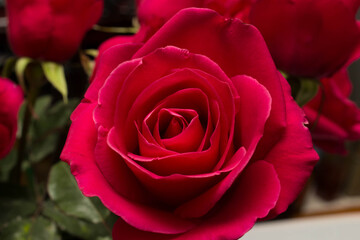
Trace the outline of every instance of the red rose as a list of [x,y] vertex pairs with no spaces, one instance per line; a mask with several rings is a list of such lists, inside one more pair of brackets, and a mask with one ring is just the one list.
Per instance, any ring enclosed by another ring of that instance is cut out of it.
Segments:
[[284,211],[298,194],[310,173],[318,157],[312,146],[310,135],[304,124],[304,114],[290,96],[290,89],[286,81],[277,71],[260,33],[250,25],[246,25],[237,20],[227,20],[210,9],[185,9],[177,14],[144,44],[125,44],[112,47],[100,57],[94,79],[81,103],[72,115],[72,124],[61,158],[68,162],[82,192],[88,196],[98,196],[107,207],[120,217],[113,229],[113,239],[237,239],[250,229],[257,219],[274,216]]
[[0,139],[0,159],[6,156],[11,149],[14,143],[16,138],[17,126],[18,112],[21,104],[23,100],[23,94],[21,88],[9,80],[4,78],[0,78]]
[[359,0],[263,0],[259,0],[253,6],[250,13],[250,23],[255,25],[262,33],[277,67],[291,75],[307,77],[323,77],[332,75],[348,62],[351,61],[354,54],[358,57],[360,52],[354,53],[356,49],[360,47],[360,22],[355,20],[355,15],[360,4]]
[[344,144],[346,140],[356,140],[360,138],[360,109],[349,98],[352,87],[346,69],[342,69],[332,77],[321,79],[322,86],[319,90],[318,94],[308,103],[303,108],[310,123],[311,134],[315,144],[327,151],[333,153],[338,153],[345,154],[346,150]]
[[6,6],[9,23],[8,28],[8,36],[10,44],[16,55],[46,60],[60,62],[69,59],[77,50],[82,40],[85,33],[92,25],[96,23],[102,14],[103,4],[103,0],[10,0],[6,0]]

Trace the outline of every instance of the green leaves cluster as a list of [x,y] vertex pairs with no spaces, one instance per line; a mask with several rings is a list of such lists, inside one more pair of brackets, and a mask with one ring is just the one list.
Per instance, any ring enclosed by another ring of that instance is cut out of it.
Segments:
[[0,216],[0,239],[5,240],[24,240],[52,240],[63,239],[70,236],[76,237],[80,239],[99,240],[111,240],[111,229],[117,217],[109,212],[102,204],[98,198],[89,198],[84,196],[79,189],[68,165],[62,162],[59,162],[52,166],[49,176],[47,186],[47,193],[41,199],[35,198],[30,198],[27,189],[14,189],[14,186],[0,185],[2,190],[0,197],[0,210],[2,213]]
[[[62,95],[64,102],[67,102],[68,98],[68,89],[65,75],[65,71],[64,66],[58,63],[52,62],[40,62],[36,60],[30,58],[24,57],[18,58],[10,57],[6,62],[1,74],[4,77],[10,77],[13,70],[16,75],[18,81],[24,91],[27,92],[26,75],[29,75],[29,67],[32,71],[30,78],[29,76],[32,86],[35,81],[42,81],[43,78],[47,81]],[[34,69],[36,69],[37,79],[34,79]]]
[[[17,150],[16,146],[8,156],[0,161],[0,240],[42,240],[72,239],[75,237],[79,239],[102,240],[111,239],[111,228],[117,217],[109,212],[97,198],[87,198],[81,193],[67,164],[59,161],[58,156],[63,145],[70,123],[70,115],[79,103],[79,99],[70,99],[66,104],[62,101],[55,101],[52,95],[39,96],[31,110],[32,118],[27,136],[27,142],[22,167],[25,177],[23,185],[28,186],[23,188],[18,185],[10,185],[10,174],[17,161]],[[24,119],[25,105],[19,111],[19,119]],[[19,138],[23,128],[22,121],[19,122],[18,130]]]
[[[32,163],[36,163],[41,161],[48,156],[56,151],[59,146],[58,142],[62,134],[66,134],[67,128],[70,124],[70,115],[78,103],[78,99],[70,99],[66,105],[64,102],[59,101],[53,104],[51,95],[44,95],[46,96],[39,97],[33,107],[33,112],[34,118],[31,123],[28,138],[28,147],[27,152],[28,160]],[[24,107],[20,110],[19,117],[21,119],[25,110]],[[21,121],[18,128],[18,132],[21,132],[22,128]]]
[[[118,217],[106,209],[98,198],[88,198],[81,193],[68,165],[58,160],[70,125],[70,115],[79,103],[80,99],[69,99],[64,67],[59,64],[51,62],[42,62],[28,58],[13,58],[8,59],[2,69],[2,73],[4,77],[16,78],[24,91],[25,100],[19,112],[19,119],[17,136],[18,140],[10,154],[0,161],[0,240],[52,240],[69,239],[110,240],[112,226]],[[85,51],[88,75],[93,71],[96,51]],[[57,94],[49,94],[49,84],[62,95],[63,102]]]

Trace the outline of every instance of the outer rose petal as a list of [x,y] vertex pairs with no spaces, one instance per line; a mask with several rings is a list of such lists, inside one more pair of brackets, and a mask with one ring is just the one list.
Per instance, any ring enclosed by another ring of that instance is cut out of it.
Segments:
[[[246,23],[250,22],[249,21],[249,16],[252,5],[257,1],[255,0],[224,0],[226,1],[220,0],[214,0],[220,4],[222,3],[224,5],[223,8],[224,8],[222,12],[218,12],[227,17],[235,17],[241,20]],[[213,9],[216,10],[218,9]]]
[[23,93],[20,87],[15,85],[14,83],[7,79],[0,77],[0,138],[0,159],[4,157],[11,149],[15,141],[16,137],[17,126],[18,112],[20,107],[23,100]]
[[322,86],[317,95],[307,104],[303,108],[310,123],[310,127],[314,143],[328,152],[346,154],[345,144],[344,146],[346,140],[355,140],[360,138],[360,109],[348,98],[351,90],[351,83],[347,73],[346,69],[342,69],[332,77],[321,79]]
[[98,140],[94,152],[95,161],[100,170],[104,177],[109,183],[115,191],[128,199],[135,202],[141,203],[145,203],[151,201],[151,196],[149,196],[136,178],[131,172],[118,154],[111,150],[107,144],[107,137],[108,131],[100,126],[98,129]]
[[285,93],[287,120],[287,127],[280,141],[269,153],[264,160],[274,165],[280,181],[281,187],[280,197],[275,207],[270,213],[269,217],[275,216],[285,211],[290,203],[293,202],[302,189],[307,179],[310,175],[318,159],[318,156],[312,145],[311,137],[308,130],[304,125],[306,122],[303,112],[290,95],[290,87],[286,80],[279,73],[279,77],[282,81]]
[[[358,43],[355,49],[345,65],[344,64],[345,69],[347,67],[356,60],[360,58],[360,41],[358,41]],[[357,21],[357,26],[359,33],[360,31],[360,21]],[[360,3],[359,4],[360,6]]]
[[50,61],[64,61],[70,58],[75,53],[79,46],[86,31],[94,24],[95,24],[102,14],[103,4],[103,0],[79,0],[75,1],[53,0],[7,0],[6,8],[9,20],[8,33],[10,44],[14,52],[18,55],[42,59]]
[[217,239],[237,239],[251,229],[257,219],[265,217],[274,206],[278,198],[281,187],[275,171],[271,164],[263,161],[259,161],[251,165],[243,172],[238,180],[232,186],[232,192],[228,194],[209,216],[203,220],[203,222],[191,230],[183,234],[177,235],[169,235],[165,236],[160,234],[147,233],[133,228],[125,223],[120,218],[116,223],[113,229],[113,240],[122,239],[168,239],[179,240],[196,239],[200,240]]
[[315,1],[309,0],[259,0],[253,5],[250,15],[250,23],[255,25],[262,33],[277,66],[284,71],[292,75],[307,77],[322,77],[331,75],[343,66],[352,55],[360,41],[360,30],[357,25],[355,18],[355,13],[360,4],[353,4],[345,3],[344,0],[319,0]]
[[121,63],[125,61],[130,60],[133,55],[143,44],[128,44],[118,45],[111,47],[111,51],[105,51],[100,55],[98,57],[96,61],[97,62],[91,81],[92,83],[85,94],[85,98],[95,103],[97,100],[100,88],[103,86],[105,81],[113,70]]
[[170,3],[166,0],[142,0],[140,5],[137,8],[137,14],[141,25],[141,29],[146,29],[146,34],[145,41],[156,32],[163,24],[180,10],[185,8],[194,7],[202,7],[204,0],[190,0],[174,1]]
[[248,22],[248,17],[251,5],[253,4],[254,0],[191,0],[174,1],[169,5],[167,0],[142,0],[138,5],[137,9],[137,13],[141,26],[140,30],[142,37],[142,41],[146,41],[172,17],[179,11],[186,8],[196,7],[197,8],[207,8],[212,9],[216,11],[222,15],[226,17],[236,17],[244,21],[244,22]]
[[[109,130],[113,127],[114,123],[115,102],[114,100],[117,96],[123,85],[123,81],[127,78],[128,74],[132,72],[140,63],[140,60],[137,59],[123,63],[118,67],[112,71],[111,75],[106,79],[106,84],[101,87],[100,91],[96,88],[95,84],[99,84],[94,82],[89,88],[85,96],[87,96],[95,98],[95,95],[98,94],[97,99],[98,106],[96,108],[94,112],[94,120],[96,124],[101,126]],[[104,66],[105,71],[99,72],[100,77],[96,77],[96,81],[100,82],[105,80],[102,78],[108,69],[109,64],[105,60],[102,66]],[[94,98],[93,101],[97,101]]]
[[100,45],[98,49],[99,53],[98,55],[101,56],[105,51],[114,46],[121,44],[134,43],[134,35],[120,35],[122,36],[118,36],[110,38],[105,41]]
[[354,15],[356,14],[356,12],[360,5],[360,0],[343,0],[344,4],[347,5],[348,5],[349,9],[351,9],[352,10]]

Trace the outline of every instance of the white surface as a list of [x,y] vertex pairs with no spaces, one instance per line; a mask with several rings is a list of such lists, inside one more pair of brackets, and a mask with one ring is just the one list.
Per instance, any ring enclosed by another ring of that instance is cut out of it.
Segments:
[[339,214],[317,217],[310,217],[288,220],[282,220],[258,223],[254,227],[251,231],[244,235],[240,240],[360,240],[360,213],[352,213],[350,214]]
[[310,188],[306,194],[304,205],[303,205],[300,213],[304,215],[319,214],[317,215],[332,212],[343,212],[350,209],[360,209],[360,196],[352,196],[342,195],[330,201],[325,201],[319,197],[316,193],[314,189]]

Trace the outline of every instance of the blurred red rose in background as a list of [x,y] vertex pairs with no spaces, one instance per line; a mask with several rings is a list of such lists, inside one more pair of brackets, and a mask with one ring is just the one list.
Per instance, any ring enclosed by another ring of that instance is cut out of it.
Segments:
[[210,8],[229,18],[238,18],[245,22],[255,25],[263,35],[277,67],[288,74],[300,77],[307,77],[318,78],[330,76],[343,67],[360,57],[360,24],[354,17],[360,5],[360,0],[320,0],[316,1],[308,0],[227,0],[223,1],[217,0],[196,0],[176,1],[170,4],[165,0],[139,0],[137,11],[141,28],[132,41],[137,42],[146,41],[171,17],[181,9],[191,7]]
[[343,66],[360,56],[360,23],[355,19],[355,15],[360,5],[360,0],[258,0],[252,7],[250,14],[250,23],[255,25],[261,32],[266,42],[277,67],[287,73],[294,76],[320,78],[329,76],[333,74]]
[[328,152],[346,154],[346,149],[344,144],[346,140],[356,140],[360,138],[360,109],[349,98],[352,88],[352,86],[346,69],[343,69],[329,78],[324,78],[320,80],[321,86],[316,96],[309,102],[303,108],[309,121],[309,126],[314,143],[321,148]]
[[15,54],[28,57],[50,61],[61,62],[71,58],[77,50],[87,30],[99,20],[103,10],[103,0],[6,0],[6,7],[9,22],[8,25],[8,36],[11,47]]
[[15,84],[9,80],[4,78],[0,78],[0,139],[0,159],[6,156],[11,149],[16,139],[18,112],[21,104],[23,100],[23,93],[20,87]]
[[145,41],[151,37],[163,24],[179,11],[183,9],[192,7],[213,9],[225,17],[238,18],[247,23],[250,9],[251,6],[255,0],[186,0],[170,2],[166,0],[136,0],[137,10],[137,14],[141,27],[134,40],[137,41]]
[[233,18],[235,17],[247,23],[249,13],[252,5],[255,0],[244,0],[240,1],[236,0],[195,0],[175,1],[170,3],[166,0],[136,0],[138,18],[141,26],[139,30],[135,35],[129,36],[125,35],[113,37],[102,43],[99,49],[99,55],[109,48],[118,44],[128,43],[130,42],[135,43],[144,42],[147,40],[171,18],[174,14],[183,9],[192,7],[213,9],[225,17]]
[[98,196],[109,209],[120,217],[113,229],[113,239],[237,239],[250,229],[257,219],[270,218],[286,210],[302,188],[318,157],[313,149],[309,131],[304,125],[304,114],[291,97],[289,84],[277,71],[264,41],[257,29],[236,19],[225,19],[211,9],[184,9],[178,13],[144,44],[121,44],[110,48],[100,56],[93,80],[82,102],[72,114],[72,124],[60,159],[68,162],[82,192],[87,196]]

